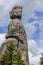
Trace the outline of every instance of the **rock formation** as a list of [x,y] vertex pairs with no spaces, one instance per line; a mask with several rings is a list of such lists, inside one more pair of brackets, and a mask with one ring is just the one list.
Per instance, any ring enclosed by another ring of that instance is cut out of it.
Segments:
[[[22,7],[21,6],[15,6],[14,8],[12,8],[12,11],[10,12],[10,17],[12,20],[8,26],[8,31],[6,35],[6,41],[3,43],[3,45],[2,45],[2,49],[1,49],[1,56],[6,49],[6,46],[8,44],[8,41],[12,41],[13,44],[16,45],[15,50],[14,50],[14,54],[16,54],[17,50],[20,50],[22,55],[22,60],[24,60],[24,63],[25,65],[29,65],[29,60],[28,60],[28,46],[27,46],[27,39],[26,39],[26,34],[23,26],[21,21],[21,16],[22,16]],[[12,40],[13,40],[13,41]]]

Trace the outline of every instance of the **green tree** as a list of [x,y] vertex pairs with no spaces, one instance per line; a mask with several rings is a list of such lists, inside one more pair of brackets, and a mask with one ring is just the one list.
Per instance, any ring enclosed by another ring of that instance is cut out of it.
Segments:
[[11,56],[13,56],[14,46],[12,42],[13,41],[9,41],[6,47],[7,47],[6,51],[4,53],[1,58],[1,62],[0,60],[1,65],[12,65],[12,61],[13,57]]
[[16,65],[24,65],[24,61],[23,63],[21,56],[22,58],[21,53],[19,50],[15,56],[15,61],[17,61],[13,64]]
[[43,65],[43,53],[42,56],[40,59],[40,65]]
[[22,58],[21,53],[21,52],[17,50],[17,52],[18,53],[14,54],[14,50],[15,52],[14,48],[15,46],[12,42],[14,41],[9,41],[6,47],[7,47],[6,51],[4,53],[1,58],[0,64],[3,65],[24,65],[24,61],[23,63],[21,56]]

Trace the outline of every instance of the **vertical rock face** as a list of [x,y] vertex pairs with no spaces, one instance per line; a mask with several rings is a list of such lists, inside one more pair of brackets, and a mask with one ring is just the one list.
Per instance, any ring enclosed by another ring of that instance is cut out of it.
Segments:
[[[6,47],[5,46],[9,40],[11,41],[12,40],[14,41],[12,42],[15,46],[16,44],[16,47],[14,51],[15,55],[16,53],[15,54],[16,50],[20,50],[21,51],[22,59],[23,61],[24,59],[24,64],[27,65],[29,65],[28,54],[28,49],[27,42],[26,35],[25,31],[21,22],[22,11],[22,7],[20,6],[15,6],[10,13],[10,17],[12,20],[8,26],[8,31],[6,35],[6,42],[4,43],[5,45],[3,45],[2,51],[3,51],[3,48],[5,51]],[[2,52],[2,53],[3,53],[3,52]]]

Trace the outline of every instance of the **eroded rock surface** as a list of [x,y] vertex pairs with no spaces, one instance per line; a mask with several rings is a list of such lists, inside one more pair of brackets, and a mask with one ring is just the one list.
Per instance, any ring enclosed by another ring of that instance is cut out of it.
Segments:
[[12,41],[13,39],[13,42],[12,43],[16,45],[14,52],[14,53],[18,51],[16,50],[20,50],[21,51],[22,59],[23,61],[24,59],[24,64],[27,65],[29,65],[28,54],[28,47],[27,43],[26,34],[23,26],[21,21],[22,11],[22,7],[20,6],[15,6],[10,13],[10,18],[13,20],[9,23],[8,27],[8,31],[6,35],[6,41],[3,43],[1,51],[1,56],[6,49],[6,45],[8,44],[8,41]]

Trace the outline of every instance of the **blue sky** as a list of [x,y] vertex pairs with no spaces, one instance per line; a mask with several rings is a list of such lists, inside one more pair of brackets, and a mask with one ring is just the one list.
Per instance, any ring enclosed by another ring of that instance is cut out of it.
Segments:
[[[7,28],[10,21],[11,21],[10,17],[9,17],[9,13],[13,6],[15,5],[20,5],[23,6],[22,22],[25,29],[27,37],[27,41],[28,41],[29,57],[30,58],[30,62],[31,64],[35,64],[36,65],[36,64],[38,65],[39,64],[39,58],[40,58],[41,54],[43,52],[43,0],[20,0],[18,1],[18,0],[0,0],[0,31],[1,33],[0,33],[0,41],[1,43],[0,43],[1,46],[2,42],[5,40],[5,35],[6,35]],[[35,59],[35,58],[37,58]],[[5,28],[6,28],[6,29]],[[6,31],[5,30],[6,30]],[[38,60],[38,61],[37,60]]]

